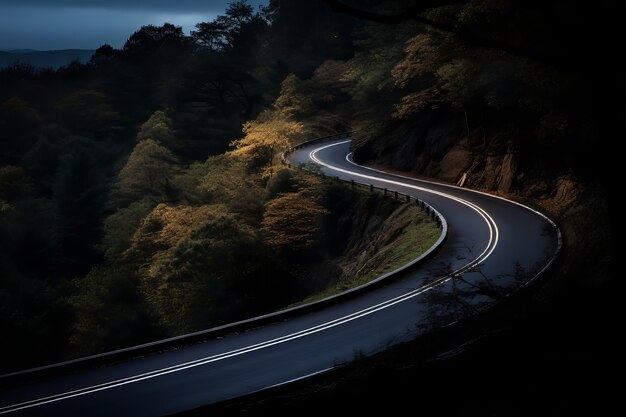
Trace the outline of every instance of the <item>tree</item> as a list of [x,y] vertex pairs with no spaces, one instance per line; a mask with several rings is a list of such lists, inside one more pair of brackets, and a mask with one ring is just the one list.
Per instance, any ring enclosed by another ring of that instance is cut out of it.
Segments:
[[120,119],[118,112],[114,110],[109,98],[107,95],[99,91],[91,90],[79,90],[61,99],[56,105],[59,117],[63,122],[64,126],[73,131],[84,135],[97,136],[103,137],[118,130],[118,126]]
[[204,165],[201,179],[195,189],[211,203],[220,203],[226,205],[231,212],[239,215],[247,224],[258,225],[262,211],[262,204],[263,192],[258,183],[258,179],[247,171],[247,161],[240,157],[231,154],[208,158]]
[[59,262],[63,262],[63,269],[67,275],[81,275],[87,272],[93,264],[99,260],[99,256],[94,247],[95,242],[99,241],[101,237],[101,223],[104,215],[109,185],[105,178],[101,163],[98,157],[104,154],[101,149],[90,146],[85,146],[86,138],[76,137],[71,150],[66,151],[59,159],[59,164],[55,172],[52,185],[54,210],[53,216],[56,232],[60,238],[62,253]]
[[265,62],[272,66],[273,71],[272,80],[276,83],[280,82],[288,73],[293,73],[302,78],[308,78],[313,70],[322,62],[328,59],[348,59],[354,54],[353,40],[351,35],[358,20],[334,13],[319,0],[271,0],[264,14],[272,21],[268,33],[268,42],[270,47],[261,50]]
[[331,89],[340,90],[345,87],[345,81],[344,77],[349,68],[345,61],[330,59],[332,60],[327,60],[320,64],[315,70],[313,76],[315,81],[320,85]]
[[405,45],[404,56],[400,62],[398,62],[391,72],[396,86],[402,88],[407,87],[412,79],[434,73],[440,64],[444,55],[441,46],[437,45],[432,35],[425,33],[421,33],[406,41]]
[[215,52],[223,50],[227,47],[227,27],[223,21],[214,20],[210,22],[203,22],[196,24],[196,30],[191,32],[191,35],[195,43],[199,48]]
[[0,167],[0,201],[12,202],[30,196],[34,190],[34,185],[32,179],[25,174],[23,168],[9,165],[8,166]]
[[149,198],[146,198],[132,203],[127,207],[117,209],[117,211],[106,218],[103,225],[104,235],[99,246],[107,260],[112,262],[120,258],[131,245],[131,239],[135,231],[139,226],[144,218],[152,211],[155,203]]
[[[415,21],[439,32],[453,34],[475,46],[498,51],[503,51],[516,56],[535,59],[539,61],[559,64],[568,63],[573,63],[572,58],[556,51],[551,55],[535,44],[522,44],[509,39],[514,37],[494,36],[493,32],[485,32],[483,26],[473,27],[463,24],[463,15],[472,15],[467,10],[475,7],[476,2],[452,0],[434,0],[422,1],[418,0],[406,1],[390,1],[386,7],[396,9],[396,13],[388,13],[382,12],[374,7],[362,8],[346,3],[341,0],[323,0],[333,11],[350,15],[363,20],[394,25],[410,21]],[[466,8],[461,15],[461,20],[455,15],[451,20],[446,12],[447,6],[459,4],[465,3]],[[479,4],[478,9],[490,10],[490,7],[483,7]],[[526,17],[536,18],[537,14],[530,14]],[[529,20],[524,23],[529,24]]]
[[280,253],[295,253],[309,250],[315,244],[319,228],[318,224],[319,216],[328,212],[313,197],[305,192],[286,193],[272,200],[266,204],[261,230],[266,244]]
[[119,50],[114,49],[110,44],[104,44],[98,48],[92,56],[90,60],[90,64],[98,66],[98,65],[102,65],[113,60],[119,56],[120,52]]
[[303,81],[294,74],[289,74],[283,81],[281,84],[281,89],[279,97],[275,100],[275,107],[279,110],[280,114],[289,117],[310,113],[314,107],[311,98],[304,94],[302,90],[304,85]]
[[[215,52],[236,50],[239,52],[249,52],[251,44],[254,40],[254,36],[250,36],[265,28],[266,22],[262,17],[254,13],[254,8],[245,0],[238,0],[228,4],[225,15],[221,15],[211,22],[203,22],[196,25],[196,31],[192,31],[191,35],[197,46],[203,49]],[[253,31],[248,30],[248,26],[255,26]]]
[[231,145],[235,147],[233,154],[237,156],[241,156],[250,162],[250,166],[259,170],[262,178],[270,178],[273,174],[275,166],[279,164],[278,155],[303,135],[303,127],[301,123],[292,121],[287,118],[277,110],[265,110],[255,121],[245,122],[243,129],[245,136],[241,139],[233,141]]
[[251,305],[245,306],[248,299],[247,290],[256,286],[252,281],[260,276],[263,263],[263,251],[256,233],[249,227],[241,223],[222,206],[216,205],[171,207],[161,204],[147,217],[135,234],[129,254],[143,260],[144,266],[140,269],[141,289],[161,327],[171,334],[176,334],[226,322],[240,318]]
[[22,155],[30,149],[37,139],[42,122],[38,111],[32,107],[30,103],[18,97],[12,97],[1,103],[0,104],[0,164],[5,163],[19,163]]
[[249,4],[247,0],[237,0],[233,2],[228,4],[225,15],[226,19],[230,22],[230,26],[237,28],[240,28],[244,24],[248,22],[253,18],[254,14],[254,8]]
[[69,345],[73,358],[148,342],[159,336],[147,313],[147,307],[138,291],[137,276],[135,265],[116,262],[103,267],[95,267],[85,276],[71,282],[71,294],[65,301],[69,307],[73,317],[69,331]]
[[125,165],[118,174],[118,178],[113,191],[113,199],[120,205],[125,205],[131,202],[140,200],[147,196],[154,196],[159,197],[165,195],[172,178],[176,171],[178,160],[170,151],[155,140],[149,139],[139,142],[132,151]]
[[435,75],[442,64],[450,47],[439,39],[428,33],[421,33],[407,40],[405,44],[404,56],[391,71],[395,86],[404,91],[409,90],[402,98],[400,103],[395,106],[394,117],[404,119],[424,109],[434,108],[444,100],[441,93],[442,88]]
[[165,145],[171,145],[175,139],[175,135],[171,128],[172,120],[162,111],[155,111],[146,122],[142,124],[139,132],[137,135],[138,142],[149,139],[151,139]]
[[124,45],[123,51],[144,55],[150,53],[154,53],[163,48],[186,49],[190,44],[181,27],[166,23],[161,26],[148,25],[142,26],[140,30],[131,35]]

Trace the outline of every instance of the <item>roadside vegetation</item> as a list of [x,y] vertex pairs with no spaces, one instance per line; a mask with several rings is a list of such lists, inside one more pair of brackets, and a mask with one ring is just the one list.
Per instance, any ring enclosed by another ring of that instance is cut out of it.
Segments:
[[[358,242],[341,256],[336,261],[343,272],[325,288],[295,304],[296,305],[319,300],[365,284],[385,274],[395,270],[414,260],[434,245],[441,233],[435,222],[418,207],[413,203],[400,203],[393,200],[381,203],[395,209],[387,217],[382,219],[379,227]],[[379,195],[367,197],[361,194],[354,200],[357,206],[363,203],[367,205],[367,199],[388,199]]]
[[[132,35],[121,50],[102,45],[88,64],[73,63],[61,69],[37,71],[19,64],[0,70],[0,300],[0,325],[9,343],[2,344],[1,372],[87,355],[211,327],[273,311],[331,288],[338,290],[360,284],[411,259],[431,244],[434,226],[415,208],[405,208],[390,199],[351,191],[344,186],[279,164],[280,153],[287,147],[314,136],[348,130],[347,112],[334,110],[349,97],[343,90],[347,68],[343,60],[352,54],[350,34],[356,22],[325,9],[295,1],[273,2],[257,11],[243,1],[236,1],[216,20],[199,24],[189,37],[176,25],[145,26]],[[319,40],[319,30],[336,34]],[[407,254],[395,253],[395,240]],[[303,57],[301,45],[311,45]]]
[[[103,44],[87,64],[73,63],[57,70],[36,70],[18,63],[0,70],[0,327],[7,342],[0,347],[0,373],[126,346],[229,322],[358,285],[405,263],[431,245],[439,231],[417,209],[374,195],[355,193],[340,185],[279,165],[281,150],[305,139],[355,130],[354,158],[455,183],[467,173],[466,185],[529,200],[563,219],[567,244],[577,251],[568,258],[566,282],[575,282],[573,292],[604,282],[611,260],[609,237],[618,216],[610,217],[606,194],[621,189],[602,182],[619,163],[607,138],[624,137],[610,130],[622,113],[623,102],[605,101],[598,91],[614,91],[622,85],[623,65],[597,45],[615,41],[601,30],[580,30],[581,22],[608,20],[600,7],[565,14],[556,6],[505,0],[435,1],[419,11],[423,19],[441,22],[443,29],[408,18],[390,25],[330,10],[331,0],[272,0],[258,11],[243,0],[236,0],[214,21],[199,22],[191,35],[171,24],[138,28],[120,50]],[[376,0],[369,3],[372,13],[389,13],[422,4],[414,1]]]

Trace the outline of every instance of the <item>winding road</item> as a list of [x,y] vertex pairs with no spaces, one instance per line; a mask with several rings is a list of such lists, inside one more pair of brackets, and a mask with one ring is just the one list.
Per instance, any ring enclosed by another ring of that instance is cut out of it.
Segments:
[[311,144],[290,154],[291,164],[316,163],[328,175],[375,185],[414,196],[428,203],[443,215],[448,224],[448,237],[435,254],[426,261],[377,287],[336,303],[274,322],[185,347],[112,363],[107,366],[28,377],[13,380],[11,376],[1,378],[0,415],[23,416],[162,416],[188,410],[286,383],[330,370],[363,355],[370,355],[402,342],[410,340],[432,329],[458,320],[493,304],[536,277],[552,260],[560,244],[558,229],[548,218],[538,212],[516,203],[470,190],[397,176],[355,165],[349,157],[350,140],[335,140],[330,142]]

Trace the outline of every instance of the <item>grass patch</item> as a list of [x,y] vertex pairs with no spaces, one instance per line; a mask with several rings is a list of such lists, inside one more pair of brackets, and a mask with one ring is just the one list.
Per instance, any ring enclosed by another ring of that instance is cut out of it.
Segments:
[[344,272],[339,281],[330,285],[322,291],[312,295],[291,306],[295,306],[316,301],[367,283],[387,273],[397,269],[418,257],[434,245],[441,233],[435,222],[415,204],[407,203],[402,205],[391,214],[382,229],[370,237],[373,246],[360,253],[347,253],[340,262]]
[[429,249],[437,241],[441,232],[434,221],[420,209],[410,203],[399,209],[402,211],[393,220],[405,225],[397,237],[380,248],[376,253],[358,272],[351,286],[357,286],[370,281],[384,274],[392,271],[415,259]]

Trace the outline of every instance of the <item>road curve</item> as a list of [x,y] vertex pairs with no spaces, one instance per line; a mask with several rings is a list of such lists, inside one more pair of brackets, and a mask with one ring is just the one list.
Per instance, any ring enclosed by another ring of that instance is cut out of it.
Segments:
[[412,339],[435,327],[451,323],[490,305],[536,277],[552,260],[560,244],[558,229],[543,215],[522,205],[489,195],[449,186],[401,177],[355,165],[348,159],[350,142],[345,139],[300,148],[289,156],[293,164],[317,163],[325,174],[372,184],[418,197],[437,209],[447,219],[449,230],[447,240],[437,253],[424,264],[377,288],[336,304],[271,324],[182,348],[115,363],[105,367],[83,370],[63,375],[45,376],[8,383],[5,378],[0,395],[0,415],[25,416],[85,415],[94,416],[161,416],[192,409],[324,372],[351,361],[357,356],[370,355],[398,343]]

